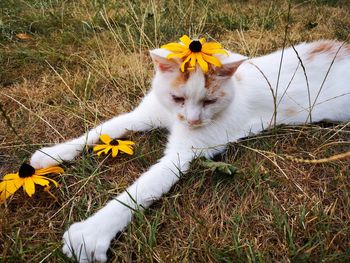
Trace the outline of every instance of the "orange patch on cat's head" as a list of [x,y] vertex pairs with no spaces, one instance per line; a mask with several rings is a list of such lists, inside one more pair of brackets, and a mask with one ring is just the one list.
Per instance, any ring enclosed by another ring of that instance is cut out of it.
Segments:
[[205,76],[205,87],[210,93],[214,93],[220,88],[220,84],[221,84],[219,80],[215,79],[215,75],[214,75],[213,71],[209,71]]
[[238,81],[240,81],[242,77],[236,73],[235,73],[238,68],[245,60],[241,60],[239,61],[226,64],[223,64],[222,67],[211,67],[207,74],[205,76],[205,88],[209,90],[210,93],[215,93],[219,90],[221,85],[224,80],[230,78],[234,75],[236,77]]
[[187,70],[186,72],[182,73],[179,73],[171,83],[171,86],[174,88],[178,88],[182,86],[186,83],[189,78],[190,74]]

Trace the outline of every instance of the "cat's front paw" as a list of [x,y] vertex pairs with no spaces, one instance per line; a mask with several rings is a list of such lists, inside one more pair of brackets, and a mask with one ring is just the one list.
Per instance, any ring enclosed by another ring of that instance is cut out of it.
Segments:
[[63,253],[70,257],[77,259],[79,263],[86,263],[98,261],[99,262],[107,262],[107,256],[106,254],[112,238],[109,233],[102,229],[103,227],[102,225],[92,224],[88,221],[81,222],[75,223],[68,228],[63,237]]
[[44,168],[51,166],[56,165],[62,162],[63,161],[70,161],[74,159],[78,153],[79,152],[77,148],[77,146],[64,144],[60,144],[50,147],[46,147],[36,151],[32,156],[30,162],[30,163],[35,169]]

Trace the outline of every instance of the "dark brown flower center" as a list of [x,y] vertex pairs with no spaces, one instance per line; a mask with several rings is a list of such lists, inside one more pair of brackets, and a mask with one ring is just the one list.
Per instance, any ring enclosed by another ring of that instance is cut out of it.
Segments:
[[202,48],[202,43],[201,45],[200,41],[196,40],[194,40],[190,43],[189,48],[192,52],[200,52]]
[[115,146],[119,145],[119,143],[117,139],[113,139],[109,144]]
[[35,169],[30,165],[26,163],[23,163],[19,169],[19,177],[23,178],[30,177],[35,174]]

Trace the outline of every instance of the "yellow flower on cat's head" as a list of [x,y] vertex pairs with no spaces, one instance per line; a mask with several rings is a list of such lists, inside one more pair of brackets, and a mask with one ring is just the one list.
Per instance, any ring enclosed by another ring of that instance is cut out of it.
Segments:
[[167,56],[167,60],[175,57],[183,60],[180,68],[183,73],[186,70],[193,70],[197,62],[202,70],[207,73],[209,68],[208,63],[215,65],[217,67],[221,67],[221,63],[219,59],[212,55],[215,54],[224,54],[228,55],[227,51],[222,48],[221,44],[214,42],[206,42],[205,38],[191,40],[187,35],[183,35],[180,39],[181,43],[171,43],[161,46],[161,48],[166,49],[172,52]]
[[112,157],[116,157],[119,152],[120,151],[125,153],[131,155],[134,153],[132,147],[133,144],[134,146],[134,142],[125,140],[111,139],[107,134],[103,134],[100,136],[100,140],[105,144],[99,144],[94,146],[93,149],[94,152],[97,152],[98,157],[99,156],[103,153],[108,155],[108,152],[112,151]]
[[56,166],[42,169],[34,169],[30,164],[23,163],[20,168],[18,173],[10,174],[6,174],[3,178],[2,182],[0,182],[0,203],[2,203],[8,198],[14,194],[19,188],[23,187],[24,191],[26,192],[28,196],[32,197],[35,192],[35,184],[47,187],[51,181],[57,188],[58,183],[54,180],[42,175],[51,174],[60,174],[65,172],[61,167]]

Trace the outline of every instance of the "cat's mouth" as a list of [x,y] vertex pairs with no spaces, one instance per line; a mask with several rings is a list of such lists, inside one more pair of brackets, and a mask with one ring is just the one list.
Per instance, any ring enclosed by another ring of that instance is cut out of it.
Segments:
[[189,124],[187,126],[191,129],[195,129],[203,126],[203,124],[197,124],[193,125]]
[[192,123],[188,123],[188,122],[186,123],[189,128],[191,129],[195,129],[200,128],[207,125],[207,124],[211,122],[209,121],[200,121],[202,122]]

